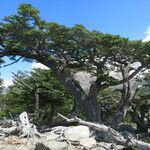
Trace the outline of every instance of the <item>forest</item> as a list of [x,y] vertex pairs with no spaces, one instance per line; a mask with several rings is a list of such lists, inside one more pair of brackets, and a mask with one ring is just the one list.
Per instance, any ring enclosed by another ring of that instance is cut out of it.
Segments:
[[[18,71],[18,73],[13,73],[13,85],[5,89],[2,85],[0,91],[0,118],[16,118],[21,112],[25,111],[33,118],[32,122],[39,128],[43,126],[51,127],[61,123],[61,119],[57,117],[58,113],[70,118],[78,117],[88,122],[95,123],[104,124],[114,129],[119,132],[123,130],[127,131],[146,142],[150,142],[150,61],[150,42],[143,42],[140,40],[132,40],[116,35],[109,34],[94,30],[90,31],[83,26],[79,24],[69,27],[53,22],[47,22],[41,18],[38,10],[29,4],[20,4],[17,14],[6,16],[0,23],[0,55],[1,67],[4,63],[4,57],[8,57],[12,62],[9,66],[21,61],[31,62],[36,61],[46,66],[50,69],[35,69],[30,72],[26,72]],[[1,86],[3,81],[1,78]]]

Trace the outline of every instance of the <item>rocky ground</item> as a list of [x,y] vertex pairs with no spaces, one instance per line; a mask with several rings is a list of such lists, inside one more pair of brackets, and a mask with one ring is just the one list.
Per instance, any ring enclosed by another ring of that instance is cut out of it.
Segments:
[[53,128],[51,132],[47,132],[39,135],[41,135],[41,137],[40,138],[36,137],[28,138],[21,138],[17,136],[13,136],[3,137],[0,139],[0,149],[3,150],[112,150],[120,150],[124,147],[120,145],[115,145],[115,144],[97,141],[94,136],[95,135],[92,135],[88,127],[80,125],[79,126],[75,126],[65,127],[61,126]]
[[[60,114],[58,115],[62,118],[67,122],[72,124],[69,126],[55,126],[57,127],[43,129],[42,133],[37,130],[35,125],[29,122],[27,113],[25,111],[19,115],[19,121],[9,120],[4,120],[0,121],[0,150],[120,150],[126,147],[130,148],[137,147],[142,150],[150,150],[150,144],[136,139],[131,132],[124,132],[116,131],[110,127],[102,124],[97,124],[85,121],[80,119],[76,117],[71,119],[69,119],[64,116]],[[74,124],[76,121],[76,125]]]

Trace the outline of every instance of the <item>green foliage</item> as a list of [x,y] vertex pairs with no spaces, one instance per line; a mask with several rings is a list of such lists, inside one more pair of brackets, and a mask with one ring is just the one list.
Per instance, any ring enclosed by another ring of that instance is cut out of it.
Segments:
[[101,106],[102,110],[102,118],[103,122],[107,122],[109,118],[113,116],[113,115],[117,113],[118,109],[117,111],[117,106],[121,98],[121,93],[118,91],[114,92],[114,90],[110,88],[111,89],[106,89],[101,92],[98,97],[98,101]]
[[[80,70],[84,70],[92,72],[96,69],[92,66],[97,66],[97,83],[100,84],[103,82],[105,82],[110,85],[114,85],[118,84],[118,80],[108,75],[109,68],[105,66],[105,61],[102,65],[102,60],[105,59],[109,61],[113,61],[118,63],[125,62],[130,62],[139,61],[145,64],[149,65],[149,52],[148,50],[150,45],[149,42],[142,43],[141,41],[130,41],[126,38],[123,38],[117,35],[106,34],[96,31],[90,31],[81,25],[76,25],[70,28],[60,24],[52,22],[47,22],[42,20],[39,15],[39,11],[35,8],[29,4],[21,4],[18,9],[18,13],[17,14],[5,17],[3,22],[0,23],[0,35],[4,38],[0,38],[0,43],[4,50],[4,56],[12,55],[14,59],[16,55],[20,55],[26,60],[31,61],[32,58],[43,63],[47,65],[49,60],[53,61],[53,66],[55,67],[61,65],[65,63],[66,71],[68,67],[69,73],[73,69],[75,71]],[[96,65],[95,59],[99,62]]]
[[[27,75],[27,74],[22,72],[18,72],[18,77],[13,80],[14,84],[11,88],[9,92],[5,94],[5,96],[6,108],[1,112],[1,116],[7,116],[11,113],[14,116],[16,116],[23,111],[27,111],[29,113],[35,113],[35,105],[36,101],[35,96],[35,91],[38,87],[39,91],[40,105],[40,113],[42,117],[42,123],[46,123],[47,122],[52,123],[54,116],[59,112],[67,115],[71,110],[73,103],[73,99],[70,95],[59,82],[55,77],[53,73],[49,70],[44,70],[36,69],[29,74],[31,75]],[[31,89],[30,89],[24,84],[28,85]],[[22,80],[25,84],[21,82]]]

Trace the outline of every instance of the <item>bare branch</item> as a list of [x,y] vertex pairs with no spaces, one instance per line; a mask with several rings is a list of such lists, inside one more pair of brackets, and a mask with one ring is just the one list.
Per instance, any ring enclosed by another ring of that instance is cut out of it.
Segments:
[[11,63],[5,65],[2,67],[6,67],[14,64],[21,60],[23,57],[19,57],[19,58]]
[[139,73],[143,68],[143,66],[139,66],[135,71],[126,78],[125,78],[122,80],[118,81],[118,83],[112,85],[108,83],[105,83],[100,86],[99,87],[99,91],[101,91],[111,86],[115,86],[125,83],[129,81]]

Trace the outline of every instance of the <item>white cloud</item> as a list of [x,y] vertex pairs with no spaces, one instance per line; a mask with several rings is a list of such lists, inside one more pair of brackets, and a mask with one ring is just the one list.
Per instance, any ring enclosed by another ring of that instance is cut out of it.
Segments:
[[145,36],[142,41],[145,42],[150,41],[150,26],[148,26],[145,32]]
[[34,63],[31,65],[31,69],[38,69],[36,68],[44,69],[48,70],[49,68],[46,66],[40,63]]
[[7,88],[9,86],[13,85],[13,81],[11,80],[3,80],[3,86]]

